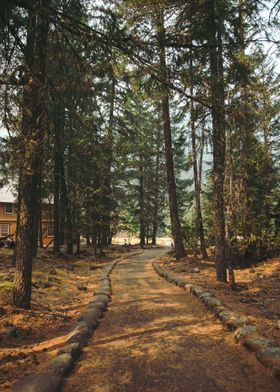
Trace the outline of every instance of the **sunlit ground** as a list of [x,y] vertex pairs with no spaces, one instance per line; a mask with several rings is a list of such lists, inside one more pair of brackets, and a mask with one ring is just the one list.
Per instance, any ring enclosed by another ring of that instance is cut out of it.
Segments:
[[[123,233],[118,233],[117,235],[113,237],[113,244],[125,245],[126,244],[136,245],[139,244],[139,237],[133,236],[132,237],[129,233],[121,232]],[[164,246],[171,246],[172,240],[170,237],[166,236],[162,237],[158,237],[157,240],[157,245]],[[150,243],[151,245],[151,241],[150,239]]]
[[81,358],[75,367],[74,372],[65,382],[63,391],[104,392],[170,392],[189,391],[218,392],[223,391],[236,392],[279,391],[279,385],[262,367],[256,360],[253,354],[247,352],[235,343],[232,337],[199,301],[175,286],[158,277],[152,269],[151,263],[144,263],[147,258],[158,257],[166,251],[163,249],[149,249],[143,253],[120,263],[112,273],[113,298],[108,311]]

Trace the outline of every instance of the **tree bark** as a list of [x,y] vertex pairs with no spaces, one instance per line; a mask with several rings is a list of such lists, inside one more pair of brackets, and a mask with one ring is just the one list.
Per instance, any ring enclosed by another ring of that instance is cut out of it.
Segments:
[[63,152],[61,142],[61,128],[64,123],[64,116],[61,112],[61,108],[56,104],[54,96],[53,103],[54,107],[53,114],[53,127],[54,149],[54,205],[53,210],[54,232],[54,244],[53,251],[58,254],[60,253],[61,239],[61,202],[60,198],[61,186],[61,161]]
[[[198,172],[197,157],[196,132],[195,125],[195,119],[194,104],[192,100],[190,102],[190,122],[191,130],[192,152],[192,157],[194,178],[195,196],[195,217],[196,239],[196,249],[197,245],[198,239],[200,239],[200,246],[201,252],[203,259],[208,259],[208,255],[207,255],[203,224],[201,208],[201,180],[200,176]],[[192,97],[194,92],[193,89],[193,61],[191,57],[190,62],[190,94]]]
[[27,39],[25,55],[28,71],[29,80],[23,91],[22,122],[21,127],[22,137],[21,156],[22,168],[20,173],[19,186],[20,199],[19,200],[19,219],[17,231],[16,252],[16,261],[15,284],[13,294],[13,304],[26,309],[30,308],[33,252],[34,250],[34,232],[36,209],[39,201],[38,188],[38,170],[41,171],[41,162],[46,132],[46,85],[45,70],[48,30],[48,15],[47,8],[49,4],[49,0],[38,0],[31,3],[28,13]]
[[156,157],[155,178],[155,201],[153,213],[153,222],[152,241],[152,245],[156,245],[157,240],[158,220],[159,199],[159,174],[160,154],[161,129],[159,125],[158,128],[157,132],[156,151]]
[[75,221],[77,233],[76,234],[76,250],[75,255],[80,255],[81,236],[80,229],[80,216],[79,209],[77,210],[76,219],[76,223]]
[[145,228],[144,209],[144,179],[143,160],[142,156],[140,153],[139,160],[139,170],[140,174],[139,179],[139,206],[140,212],[139,216],[140,232],[140,245],[142,249],[145,245]]
[[60,165],[60,171],[61,193],[61,201],[60,206],[64,206],[65,216],[65,225],[63,228],[63,235],[66,239],[66,252],[69,254],[73,254],[73,230],[72,217],[69,198],[68,196],[68,192],[65,173],[64,157],[64,153],[63,148],[61,148]]
[[37,255],[39,236],[40,215],[41,207],[41,195],[42,169],[42,160],[38,166],[37,173],[37,177],[35,180],[35,182],[37,190],[37,194],[36,201],[34,199],[34,203],[36,203],[36,205],[34,205],[34,223],[33,244],[33,256],[36,257]]
[[[181,226],[179,216],[177,201],[176,183],[175,179],[174,168],[172,143],[172,139],[169,106],[169,93],[167,85],[169,83],[162,83],[161,88],[161,99],[162,119],[164,132],[165,152],[166,161],[167,183],[168,188],[169,204],[171,223],[176,259],[178,260],[185,256],[186,254],[183,243],[183,239],[181,231]],[[163,9],[160,7],[155,10],[156,13],[157,36],[159,51],[159,58],[160,74],[162,82],[168,82],[168,78],[166,58],[165,48],[164,45],[165,37],[164,16]]]
[[224,87],[223,60],[221,42],[221,27],[222,22],[221,17],[218,13],[215,6],[216,2],[213,0],[208,0],[209,15],[208,22],[208,36],[211,80],[210,84],[212,111],[212,122],[213,158],[214,208],[215,241],[216,271],[216,280],[225,282],[227,281],[226,266],[226,253],[225,230],[224,197],[224,179],[225,157],[225,107],[224,102],[225,98]]
[[39,221],[39,245],[42,250],[44,246],[43,241],[43,234],[42,217],[42,205],[40,204]]
[[114,115],[115,106],[116,84],[116,80],[113,74],[111,85],[111,98],[110,105],[109,122],[107,138],[107,152],[108,156],[107,161],[107,171],[105,183],[106,191],[106,195],[105,199],[107,210],[105,217],[105,223],[104,232],[106,240],[106,246],[110,245],[111,229],[111,214],[112,210],[111,191],[111,186],[112,176],[111,172],[113,160],[113,137]]

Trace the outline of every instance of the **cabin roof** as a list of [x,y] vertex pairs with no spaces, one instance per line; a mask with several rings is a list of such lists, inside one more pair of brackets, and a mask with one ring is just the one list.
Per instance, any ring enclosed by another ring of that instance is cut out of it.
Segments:
[[[14,185],[10,183],[7,184],[0,188],[0,203],[17,203],[17,191]],[[48,205],[52,205],[53,203],[53,198],[52,196],[48,198],[45,198],[42,200],[43,204]]]
[[0,202],[5,203],[16,203],[17,199],[17,193],[15,189],[11,184],[6,184],[8,185],[4,185],[1,189],[0,187]]

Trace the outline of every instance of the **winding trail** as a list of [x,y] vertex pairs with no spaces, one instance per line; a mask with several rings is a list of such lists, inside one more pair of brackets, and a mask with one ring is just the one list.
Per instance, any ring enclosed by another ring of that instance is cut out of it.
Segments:
[[69,392],[207,392],[279,392],[279,383],[257,361],[254,356],[235,343],[231,334],[224,329],[197,299],[187,294],[182,290],[160,278],[154,272],[150,261],[166,252],[164,249],[150,249],[141,254],[125,260],[118,264],[111,276],[113,295],[109,309],[70,376],[64,380],[62,392]]

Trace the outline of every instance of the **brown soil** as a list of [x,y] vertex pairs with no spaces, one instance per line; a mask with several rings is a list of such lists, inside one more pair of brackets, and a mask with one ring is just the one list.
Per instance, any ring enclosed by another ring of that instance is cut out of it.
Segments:
[[162,255],[163,250],[153,249],[119,263],[111,275],[113,294],[111,305],[102,322],[89,343],[71,375],[64,381],[63,392],[81,392],[183,392],[226,392],[273,392],[279,391],[279,383],[272,377],[271,373],[260,365],[253,354],[248,352],[240,345],[235,343],[232,336],[197,299],[187,294],[181,289],[158,277],[151,267],[151,259]]
[[[49,358],[53,355],[75,322],[78,315],[86,304],[92,297],[94,289],[99,285],[99,279],[103,266],[111,260],[123,255],[127,250],[123,247],[117,246],[109,250],[105,258],[94,260],[91,249],[84,250],[81,257],[65,257],[55,258],[49,251],[40,251],[38,256],[34,261],[32,302],[30,311],[11,307],[11,298],[13,283],[14,270],[11,266],[12,258],[12,251],[5,249],[0,249],[0,391],[8,389],[13,382],[24,375],[33,373]],[[79,290],[78,285],[83,286],[87,290]]]
[[[231,290],[227,284],[216,282],[215,277],[215,265],[214,261],[197,261],[190,257],[186,257],[178,262],[168,253],[162,257],[164,268],[168,270],[173,274],[185,279],[189,283],[194,283],[202,286],[222,300],[227,307],[241,314],[249,317],[257,326],[258,331],[263,335],[275,341],[280,347],[280,330],[278,324],[280,317],[280,258],[274,258],[258,264],[253,265],[249,268],[235,270],[235,276],[237,284],[237,291]],[[199,268],[199,272],[195,272],[195,268]]]

